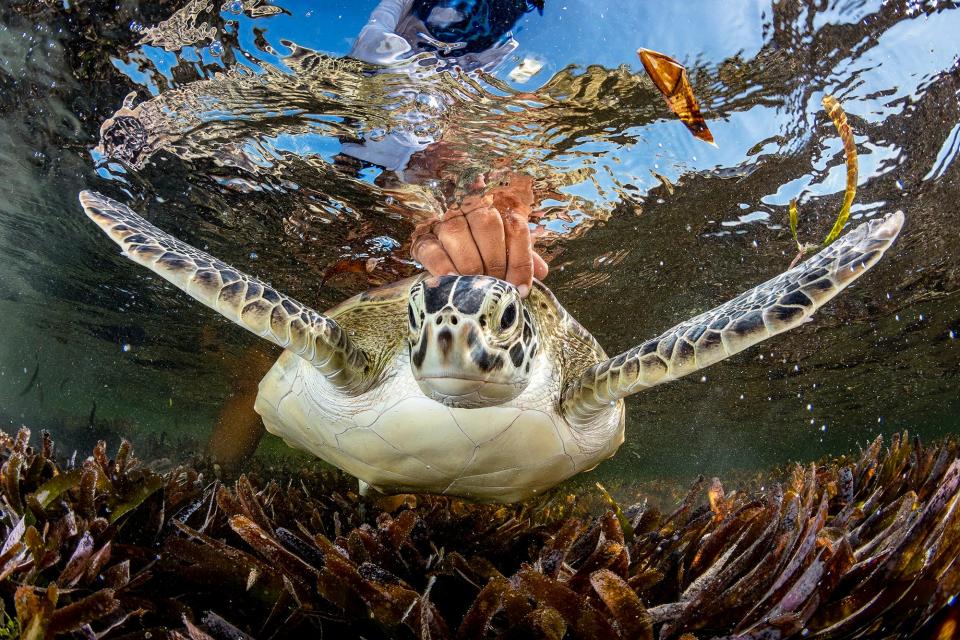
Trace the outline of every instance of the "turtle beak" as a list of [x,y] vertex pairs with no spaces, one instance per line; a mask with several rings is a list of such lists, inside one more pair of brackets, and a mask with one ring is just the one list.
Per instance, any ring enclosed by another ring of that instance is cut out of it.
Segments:
[[488,350],[483,340],[479,327],[474,319],[463,317],[454,310],[446,309],[436,315],[433,321],[425,325],[419,348],[414,356],[416,378],[459,378],[483,381],[495,376],[500,367],[495,365],[492,357],[484,357]]
[[443,309],[424,328],[419,342],[412,350],[411,363],[415,379],[425,395],[450,406],[478,407],[499,404],[516,397],[523,388],[512,381],[502,379],[504,356],[490,350],[483,340],[480,328],[473,318],[465,317],[451,309]]

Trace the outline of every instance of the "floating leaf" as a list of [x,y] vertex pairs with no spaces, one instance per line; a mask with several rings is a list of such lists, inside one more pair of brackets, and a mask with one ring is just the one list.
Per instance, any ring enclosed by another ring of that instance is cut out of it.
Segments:
[[789,205],[789,225],[792,236],[799,250],[802,250],[802,246],[799,241],[797,229],[798,223],[798,215],[797,200],[796,198],[792,198]]
[[829,95],[825,95],[822,100],[824,106],[831,118],[843,142],[846,161],[846,185],[843,203],[833,227],[823,242],[823,246],[827,246],[837,239],[848,219],[851,206],[855,196],[858,178],[858,161],[855,141],[845,113],[837,100]]
[[668,105],[695,137],[715,145],[713,137],[702,116],[687,75],[686,68],[674,59],[664,54],[647,49],[641,48],[637,52],[646,72],[665,99]]
[[[837,218],[831,230],[822,242],[822,246],[826,247],[838,238],[849,217],[851,206],[855,197],[858,178],[858,159],[854,137],[846,116],[839,102],[830,95],[825,95],[822,100],[824,107],[834,124],[843,143],[846,166],[846,184],[843,202]],[[798,217],[797,202],[795,198],[790,201],[788,216],[790,229],[798,248],[798,253],[791,263],[790,268],[797,264],[807,253],[817,248],[817,245],[801,243],[798,238]]]

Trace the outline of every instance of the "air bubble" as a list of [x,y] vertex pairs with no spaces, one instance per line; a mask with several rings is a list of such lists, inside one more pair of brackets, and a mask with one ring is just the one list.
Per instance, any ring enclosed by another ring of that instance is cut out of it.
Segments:
[[209,50],[210,54],[216,57],[220,57],[223,53],[224,49],[222,44],[218,41],[213,41],[209,46]]

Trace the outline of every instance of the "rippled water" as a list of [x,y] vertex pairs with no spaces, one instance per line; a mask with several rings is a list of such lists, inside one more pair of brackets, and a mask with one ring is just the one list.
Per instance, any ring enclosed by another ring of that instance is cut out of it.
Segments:
[[[183,455],[203,446],[222,402],[257,350],[268,357],[271,349],[122,258],[81,213],[75,196],[82,188],[98,189],[129,204],[163,228],[320,309],[374,285],[414,272],[407,243],[413,224],[455,200],[476,173],[507,167],[532,175],[542,217],[535,221],[552,270],[547,282],[570,311],[614,354],[785,269],[796,251],[785,222],[790,198],[800,199],[800,236],[814,242],[829,230],[843,196],[843,148],[819,101],[828,92],[847,110],[861,157],[855,220],[902,208],[908,223],[900,241],[876,269],[817,315],[814,322],[694,376],[636,396],[628,402],[627,444],[595,473],[624,478],[731,472],[850,451],[869,438],[906,428],[925,437],[960,431],[960,259],[960,93],[960,8],[949,2],[636,3],[550,0],[515,24],[516,50],[490,72],[462,72],[426,55],[386,69],[344,57],[376,2],[262,2],[39,3],[13,0],[0,13],[0,301],[0,418],[4,425],[48,426],[68,447],[125,435],[154,455]],[[641,46],[668,53],[685,64],[718,147],[693,139],[646,78],[635,52]],[[362,163],[349,151],[395,135],[424,143],[402,169]],[[288,452],[269,437],[261,452]],[[528,80],[521,71],[543,66]]]

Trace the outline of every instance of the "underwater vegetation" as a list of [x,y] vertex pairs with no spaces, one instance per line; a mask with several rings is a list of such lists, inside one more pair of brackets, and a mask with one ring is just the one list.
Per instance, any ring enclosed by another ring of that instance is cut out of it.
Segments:
[[202,461],[160,475],[138,461],[124,442],[111,459],[101,442],[87,459],[59,463],[47,432],[31,447],[27,428],[14,436],[0,435],[2,513],[0,563],[0,637],[153,638],[191,639],[317,637],[462,638],[756,638],[951,637],[960,618],[954,598],[960,587],[960,448],[955,439],[930,447],[896,434],[885,449],[880,437],[858,456],[791,468],[765,483],[728,492],[718,480],[696,482],[671,514],[643,504],[622,508],[604,491],[579,497],[561,492],[519,505],[480,505],[438,496],[402,495],[373,499],[356,496],[348,477],[337,472],[260,470],[224,483]]

